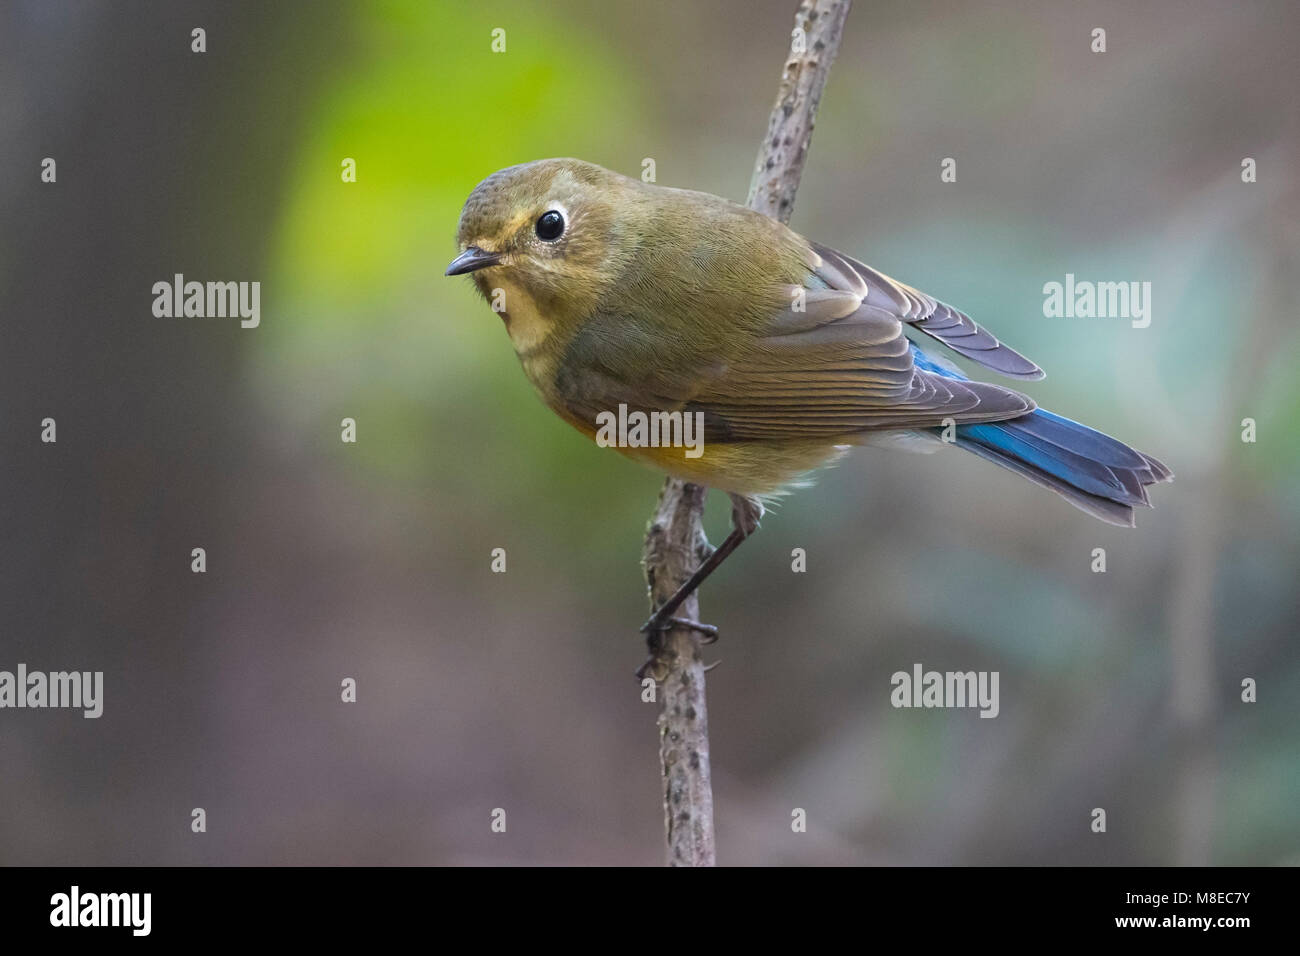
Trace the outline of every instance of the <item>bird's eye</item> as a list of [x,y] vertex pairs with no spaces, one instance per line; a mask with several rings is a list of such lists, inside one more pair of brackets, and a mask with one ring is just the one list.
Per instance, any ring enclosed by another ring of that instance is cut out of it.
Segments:
[[538,237],[545,241],[555,241],[563,234],[565,226],[564,218],[558,211],[550,210],[541,215],[535,224],[535,230]]

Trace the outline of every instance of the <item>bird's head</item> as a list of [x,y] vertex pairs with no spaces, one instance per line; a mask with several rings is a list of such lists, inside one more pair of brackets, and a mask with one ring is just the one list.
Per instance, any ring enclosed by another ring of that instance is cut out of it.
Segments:
[[598,166],[575,159],[547,159],[510,167],[492,174],[474,189],[462,210],[457,239],[463,251],[447,268],[446,275],[473,274],[478,289],[490,299],[492,288],[509,282],[529,295],[540,312],[553,316],[573,314],[591,306],[618,272],[622,231],[615,213],[631,182]]

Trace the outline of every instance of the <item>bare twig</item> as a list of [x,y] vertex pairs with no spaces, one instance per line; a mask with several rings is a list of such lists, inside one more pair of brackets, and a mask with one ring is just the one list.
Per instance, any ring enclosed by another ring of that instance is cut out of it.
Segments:
[[852,0],[804,0],[796,15],[790,54],[785,64],[775,106],[770,117],[766,136],[760,147],[747,203],[753,209],[788,224],[815,123],[815,116],[831,65],[838,47]]
[[[659,721],[668,864],[682,866],[708,866],[716,863],[704,665],[696,632],[676,627],[661,636],[650,671],[660,683],[662,709]],[[796,14],[791,46],[766,134],[759,150],[748,201],[750,208],[788,223],[813,131],[815,115],[852,0],[803,0]],[[710,550],[701,525],[706,489],[670,477],[666,482],[646,536],[643,561],[653,607],[659,606],[689,578]],[[694,594],[679,608],[679,616],[699,621],[698,599]]]

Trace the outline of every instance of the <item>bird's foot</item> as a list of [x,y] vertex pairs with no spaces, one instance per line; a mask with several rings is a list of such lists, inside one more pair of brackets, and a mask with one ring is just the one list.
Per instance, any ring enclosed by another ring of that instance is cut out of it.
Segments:
[[685,618],[674,616],[661,616],[657,613],[641,626],[640,633],[646,634],[648,640],[654,640],[658,633],[676,627],[688,628],[702,635],[701,643],[706,644],[714,643],[718,638],[719,631],[718,627]]
[[688,628],[702,634],[700,644],[713,644],[718,638],[718,627],[684,618],[656,613],[640,628],[640,632],[645,634],[649,655],[646,660],[636,671],[637,678],[643,680],[652,672],[656,681],[662,680],[667,670],[666,664],[662,657],[663,646],[662,641],[664,632],[675,627]]

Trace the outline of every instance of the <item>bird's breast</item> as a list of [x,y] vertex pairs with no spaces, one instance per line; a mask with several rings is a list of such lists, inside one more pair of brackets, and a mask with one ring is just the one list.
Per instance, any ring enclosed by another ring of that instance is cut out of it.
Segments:
[[480,289],[494,311],[500,315],[515,352],[527,377],[545,401],[554,407],[553,385],[558,353],[555,328],[523,286],[509,278],[502,270],[494,269],[491,275],[480,273],[479,282]]
[[499,310],[512,343],[521,360],[527,356],[538,355],[550,339],[553,329],[542,314],[534,300],[523,287],[502,275],[490,284],[494,286],[487,295],[495,310]]

